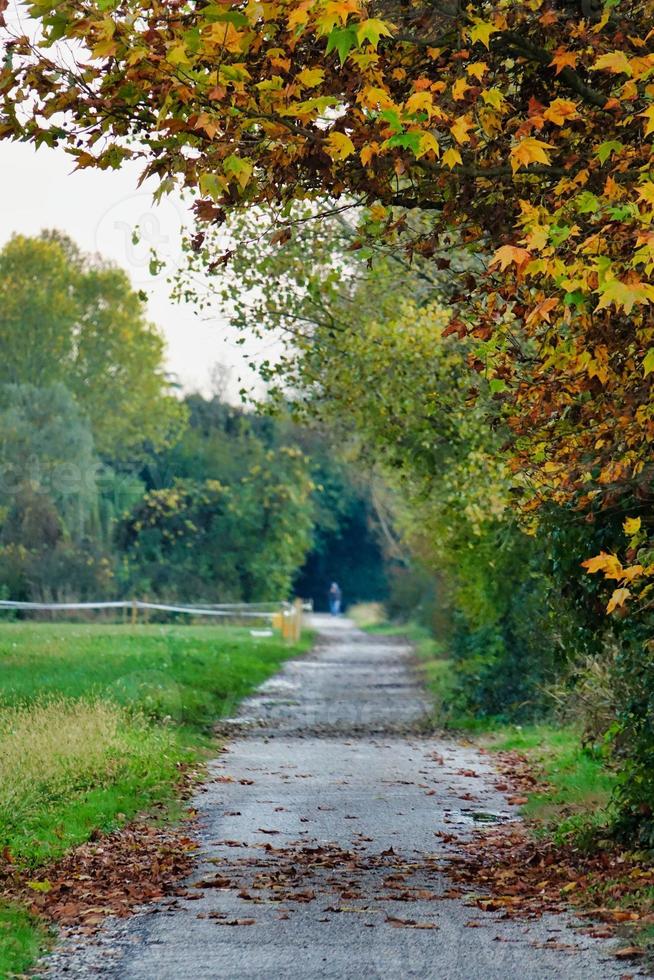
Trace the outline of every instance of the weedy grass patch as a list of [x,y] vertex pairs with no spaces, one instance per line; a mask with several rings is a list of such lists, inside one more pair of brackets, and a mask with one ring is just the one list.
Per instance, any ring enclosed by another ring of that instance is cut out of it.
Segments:
[[[311,647],[309,633],[293,648],[277,637],[252,637],[248,629],[204,626],[36,624],[0,623],[0,838],[12,870],[28,876],[33,870],[58,858],[99,831],[111,832],[142,812],[155,811],[158,820],[179,814],[178,789],[182,770],[204,757],[215,747],[211,724],[233,711],[240,700],[279,668],[284,659]],[[40,921],[20,907],[6,903],[0,907],[0,977],[22,973],[43,947],[49,932]]]
[[7,978],[24,973],[34,961],[49,945],[52,939],[52,934],[37,917],[14,905],[0,902],[0,977]]
[[573,831],[580,843],[608,825],[611,815],[611,799],[615,784],[616,775],[607,765],[601,754],[594,749],[583,745],[580,731],[570,726],[556,727],[547,723],[527,726],[500,726],[485,739],[486,746],[495,751],[516,751],[526,756],[541,776],[546,788],[529,794],[528,802],[522,808],[525,816],[539,824],[557,839],[562,839]]
[[16,707],[0,709],[0,822],[3,843],[15,865],[34,867],[57,858],[97,830],[108,830],[132,816],[146,804],[170,798],[182,762],[191,759],[191,748],[184,745],[172,727],[154,725],[137,712],[103,700],[66,699],[60,696],[47,701],[37,701]]

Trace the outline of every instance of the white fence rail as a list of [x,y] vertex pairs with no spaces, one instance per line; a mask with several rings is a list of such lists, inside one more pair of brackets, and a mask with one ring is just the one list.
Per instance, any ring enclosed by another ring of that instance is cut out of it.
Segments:
[[296,641],[300,638],[303,612],[312,611],[312,603],[297,599],[292,603],[288,602],[268,603],[232,603],[197,605],[178,605],[138,600],[121,600],[97,602],[40,602],[5,600],[0,600],[0,610],[31,611],[35,612],[44,611],[54,612],[104,610],[122,610],[131,612],[132,624],[137,621],[139,611],[155,611],[206,617],[241,619],[255,619],[269,621],[272,627],[279,629],[284,638]]

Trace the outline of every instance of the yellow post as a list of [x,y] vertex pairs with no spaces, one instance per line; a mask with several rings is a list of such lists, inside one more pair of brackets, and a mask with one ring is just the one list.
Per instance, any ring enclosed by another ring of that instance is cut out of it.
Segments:
[[294,641],[299,642],[301,638],[303,613],[303,604],[301,598],[296,598],[293,603],[295,615],[294,620]]
[[137,623],[138,612],[138,608],[136,604],[136,600],[132,600],[131,615],[131,624],[134,625]]
[[286,603],[282,613],[282,636],[284,640],[292,641],[292,608]]

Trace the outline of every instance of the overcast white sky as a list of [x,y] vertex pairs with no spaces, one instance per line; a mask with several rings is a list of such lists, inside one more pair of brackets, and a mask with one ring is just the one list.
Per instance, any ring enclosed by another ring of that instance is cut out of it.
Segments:
[[[167,200],[156,206],[152,202],[152,189],[137,188],[139,169],[135,165],[116,172],[72,171],[74,163],[64,152],[43,147],[36,151],[31,145],[2,142],[0,146],[0,169],[3,179],[3,200],[0,212],[0,246],[14,233],[35,234],[45,228],[57,228],[69,234],[84,251],[97,252],[121,265],[129,274],[135,286],[148,293],[148,317],[162,329],[167,342],[167,365],[186,390],[208,390],[212,367],[219,362],[233,368],[230,396],[235,400],[240,377],[249,389],[255,378],[246,365],[242,348],[235,344],[236,335],[226,324],[206,313],[195,315],[192,307],[173,304],[169,299],[165,272],[155,279],[148,273],[149,249],[151,243],[173,265],[180,262],[180,227],[192,222],[182,202]],[[141,226],[142,244],[135,247],[131,241],[132,228]]]

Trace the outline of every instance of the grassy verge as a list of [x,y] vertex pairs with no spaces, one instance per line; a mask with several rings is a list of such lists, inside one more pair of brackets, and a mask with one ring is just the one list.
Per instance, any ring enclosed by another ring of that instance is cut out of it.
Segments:
[[[221,627],[122,626],[6,623],[0,626],[0,841],[13,868],[25,873],[56,859],[97,832],[114,830],[139,813],[156,808],[159,814],[176,812],[180,770],[204,757],[212,747],[211,724],[232,712],[240,699],[277,670],[285,658],[310,646],[309,635],[293,649],[276,637],[251,637],[249,630]],[[0,977],[21,973],[42,946],[46,932],[39,922],[20,908],[0,905]]]
[[20,908],[6,904],[0,904],[0,977],[5,978],[24,973],[48,944],[51,937],[50,933],[37,918]]
[[581,842],[584,837],[593,836],[608,823],[610,815],[610,803],[616,775],[606,767],[601,757],[582,745],[580,734],[574,727],[557,727],[545,724],[523,726],[501,726],[490,732],[483,742],[493,751],[518,751],[529,759],[548,788],[528,794],[528,803],[522,807],[525,816],[556,839],[563,839],[573,832]]

